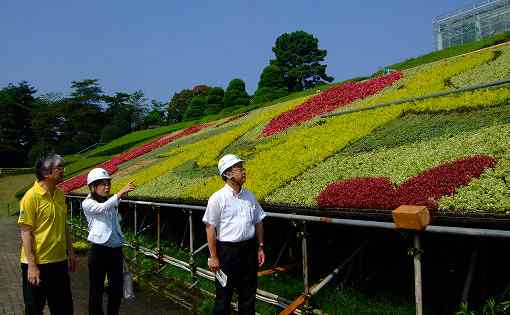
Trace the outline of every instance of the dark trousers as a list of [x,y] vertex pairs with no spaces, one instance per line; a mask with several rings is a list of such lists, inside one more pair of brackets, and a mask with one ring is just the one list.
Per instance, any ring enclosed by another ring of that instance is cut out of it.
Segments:
[[26,315],[42,315],[47,300],[51,315],[73,315],[73,304],[71,292],[67,261],[62,262],[41,264],[37,265],[39,269],[41,282],[39,286],[35,286],[29,283],[27,278],[28,270],[28,264],[21,263],[23,293]]
[[123,291],[123,258],[122,247],[114,248],[93,244],[90,248],[88,265],[89,269],[89,315],[103,315],[103,294],[105,290],[104,284],[106,276],[108,279],[108,291],[107,315],[118,315]]
[[222,287],[216,279],[216,297],[214,311],[214,315],[219,315],[230,314],[230,305],[234,289],[238,294],[238,313],[242,315],[250,315],[255,314],[255,298],[257,286],[257,245],[255,239],[246,241],[233,243],[234,242],[223,242],[217,241],[217,252],[220,264],[220,268],[228,277],[226,287]]

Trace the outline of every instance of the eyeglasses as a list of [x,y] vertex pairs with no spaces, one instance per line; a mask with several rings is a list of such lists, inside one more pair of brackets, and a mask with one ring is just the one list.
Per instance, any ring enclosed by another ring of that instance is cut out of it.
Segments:
[[63,166],[57,166],[53,167],[53,169],[62,170],[60,171],[65,171],[65,167]]
[[245,170],[244,166],[240,165],[236,165],[232,167],[232,170],[236,169],[240,171],[245,171]]
[[107,179],[102,179],[104,180],[99,180],[97,181],[97,185],[111,186],[111,180]]

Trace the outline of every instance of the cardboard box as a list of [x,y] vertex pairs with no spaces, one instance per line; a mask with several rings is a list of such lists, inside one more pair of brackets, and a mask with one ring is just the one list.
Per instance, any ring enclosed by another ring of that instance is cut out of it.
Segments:
[[392,214],[394,222],[399,229],[418,230],[423,230],[426,226],[430,224],[431,219],[430,214],[426,206],[403,205],[392,211]]

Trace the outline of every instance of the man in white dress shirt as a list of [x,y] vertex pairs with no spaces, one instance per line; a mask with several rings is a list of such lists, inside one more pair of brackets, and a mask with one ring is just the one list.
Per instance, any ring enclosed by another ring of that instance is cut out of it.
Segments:
[[253,193],[241,187],[246,182],[246,175],[242,160],[234,154],[227,154],[219,160],[218,165],[219,173],[226,185],[216,192],[209,198],[207,208],[203,218],[205,224],[210,255],[208,264],[210,269],[215,272],[220,270],[228,277],[225,287],[216,280],[216,297],[214,311],[215,315],[230,314],[230,306],[233,293],[237,289],[239,314],[255,314],[255,298],[257,286],[257,268],[263,265],[265,259],[263,239],[263,220],[265,216],[264,212]]

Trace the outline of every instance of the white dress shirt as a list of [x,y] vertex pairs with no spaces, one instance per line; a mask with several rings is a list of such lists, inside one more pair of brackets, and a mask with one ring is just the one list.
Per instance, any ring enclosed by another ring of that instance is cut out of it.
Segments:
[[238,195],[227,183],[224,187],[216,192],[209,198],[207,208],[202,220],[204,223],[209,224],[215,227],[217,240],[227,242],[238,242],[252,239],[255,235],[255,224],[263,220],[266,215],[252,192],[242,188]]
[[101,203],[91,198],[90,193],[82,203],[82,207],[88,222],[89,231],[88,240],[97,244],[104,244],[108,242],[114,230],[122,239],[123,237],[119,223],[118,214],[118,206],[120,201],[117,196],[117,194],[115,194],[103,203]]

